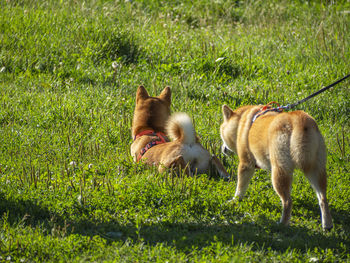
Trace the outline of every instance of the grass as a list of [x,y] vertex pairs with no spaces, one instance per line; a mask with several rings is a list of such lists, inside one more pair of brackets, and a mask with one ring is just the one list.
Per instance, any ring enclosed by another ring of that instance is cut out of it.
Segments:
[[[291,227],[277,225],[281,211],[280,202],[271,185],[269,172],[257,171],[249,187],[246,198],[237,204],[228,202],[234,195],[238,158],[231,159],[220,155],[220,140],[221,104],[227,104],[234,108],[242,105],[277,101],[283,104],[292,103],[349,73],[350,49],[350,2],[298,1],[178,1],[0,1],[0,261],[15,262],[80,262],[85,261],[154,262],[350,262],[350,207],[349,80],[299,106],[315,118],[325,138],[328,150],[328,195],[335,226],[331,232],[322,232],[316,195],[300,172],[295,173],[292,196],[294,203]],[[155,96],[168,84],[173,90],[172,111],[186,111],[192,117],[203,144],[212,152],[220,156],[232,177],[230,183],[204,174],[189,178],[160,174],[154,169],[133,163],[129,150],[132,139],[130,132],[136,89],[141,83]]]

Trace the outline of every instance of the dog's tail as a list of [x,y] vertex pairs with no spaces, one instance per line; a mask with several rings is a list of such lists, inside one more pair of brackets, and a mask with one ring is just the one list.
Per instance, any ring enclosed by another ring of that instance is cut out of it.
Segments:
[[197,139],[195,130],[191,120],[189,116],[185,113],[176,113],[172,115],[171,116],[167,124],[167,133],[169,136],[173,141],[177,141],[177,140],[184,144],[192,144],[196,143]]

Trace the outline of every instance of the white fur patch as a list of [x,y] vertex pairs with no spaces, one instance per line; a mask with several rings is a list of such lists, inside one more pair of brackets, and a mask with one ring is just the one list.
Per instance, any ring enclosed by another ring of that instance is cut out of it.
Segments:
[[210,159],[211,158],[210,153],[199,144],[197,143],[196,143],[192,145],[184,145],[182,149],[183,158],[186,163],[188,162],[190,163],[192,172],[205,173],[207,170],[209,165]]
[[[169,123],[169,127],[173,126],[171,125],[177,126],[175,125],[180,126],[184,133],[184,142],[182,143],[190,145],[196,142],[196,135],[194,127],[190,118],[186,113],[174,113],[170,118]],[[173,137],[171,133],[169,137]],[[176,140],[178,138],[171,138]]]

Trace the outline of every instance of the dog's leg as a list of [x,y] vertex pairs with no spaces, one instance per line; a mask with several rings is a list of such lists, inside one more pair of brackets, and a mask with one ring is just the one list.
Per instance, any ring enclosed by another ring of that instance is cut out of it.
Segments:
[[272,165],[272,180],[273,186],[276,192],[279,196],[281,200],[283,209],[281,218],[280,223],[286,225],[288,225],[290,221],[292,208],[291,190],[292,180],[292,171],[287,171],[283,169],[276,165]]
[[235,198],[237,198],[242,199],[245,194],[249,184],[250,180],[252,177],[254,173],[254,167],[248,166],[240,163],[238,169],[237,181],[237,185],[236,189]]
[[327,175],[325,169],[321,169],[323,170],[320,172],[314,170],[306,173],[305,174],[309,181],[311,185],[316,192],[321,212],[322,227],[325,229],[329,230],[333,228],[332,218],[330,212],[326,195],[327,183]]
[[210,162],[211,166],[215,168],[218,173],[219,173],[220,177],[226,180],[227,180],[231,177],[230,176],[227,172],[223,165],[218,158],[214,155],[212,155],[211,158]]

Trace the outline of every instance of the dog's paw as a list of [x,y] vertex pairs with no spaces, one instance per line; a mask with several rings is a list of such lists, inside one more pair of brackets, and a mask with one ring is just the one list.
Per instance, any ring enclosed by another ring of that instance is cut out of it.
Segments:
[[210,161],[210,169],[215,171],[216,170],[219,175],[223,180],[228,181],[230,180],[230,176],[221,162],[215,155],[212,155]]
[[333,229],[333,225],[329,225],[331,226],[323,226],[323,231],[325,232],[329,232]]
[[241,198],[234,196],[236,197],[234,197],[226,202],[229,204],[232,204],[233,205],[239,202],[240,200],[241,202]]

